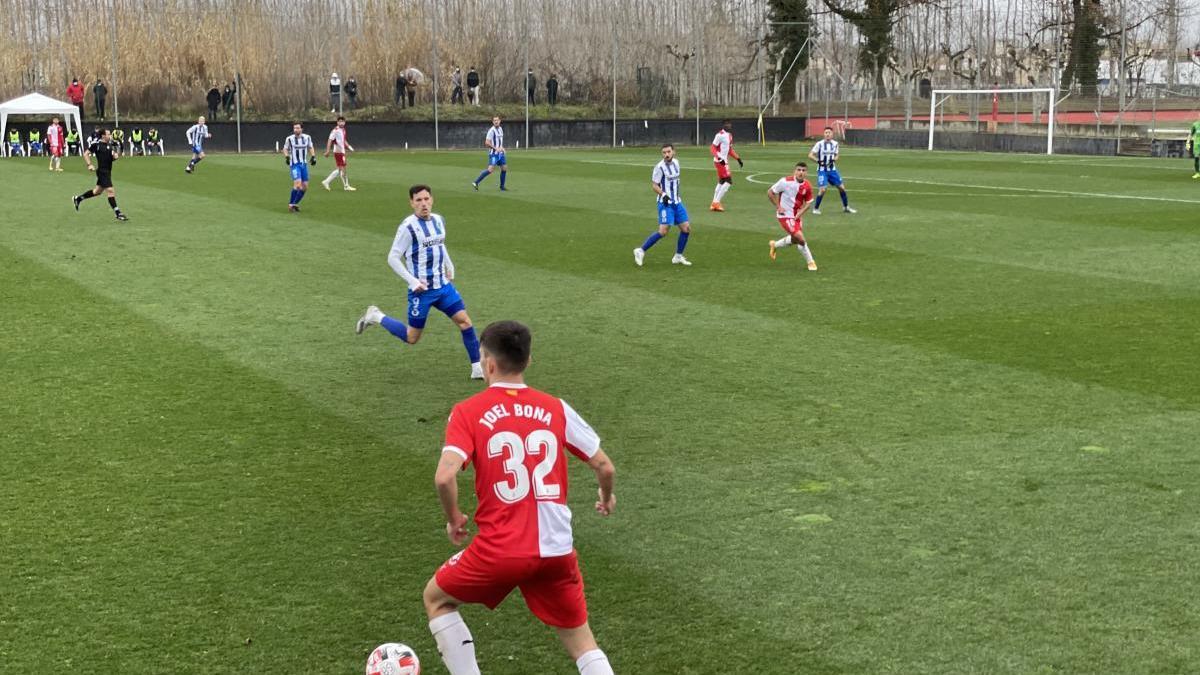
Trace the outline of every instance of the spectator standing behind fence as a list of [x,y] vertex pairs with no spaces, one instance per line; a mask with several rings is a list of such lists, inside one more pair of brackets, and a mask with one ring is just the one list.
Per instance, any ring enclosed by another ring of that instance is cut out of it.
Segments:
[[217,87],[215,83],[207,93],[206,99],[208,110],[208,118],[215,120],[222,101],[221,91]]
[[229,100],[226,109],[227,117],[232,117],[235,109],[238,103],[237,95],[238,93],[237,84],[236,80],[230,83],[229,88]]
[[463,100],[462,74],[460,67],[455,67],[451,77],[452,90],[451,99],[451,104],[458,103],[456,104],[463,105]]
[[357,106],[358,85],[354,76],[350,76],[348,80],[345,84],[345,93],[348,99],[350,108],[354,110]]
[[537,83],[532,69],[529,69],[527,75],[527,80],[526,84],[528,100],[529,104],[536,104],[536,98],[535,96]]
[[546,81],[547,95],[547,101],[550,106],[555,106],[557,102],[558,88],[558,81],[555,74],[551,74],[550,78]]
[[338,110],[340,103],[341,90],[342,86],[341,80],[337,73],[332,72],[329,84],[331,112],[335,114]]
[[467,94],[473,106],[480,107],[479,92],[480,81],[479,76],[473,65],[469,70],[466,77],[467,89]]
[[403,74],[398,75],[395,81],[395,105],[399,106],[402,110],[405,107],[407,82],[406,76]]
[[221,106],[227,117],[230,115],[232,94],[232,90],[231,86],[226,84],[221,95]]
[[415,106],[415,96],[417,85],[417,79],[415,69],[410,65],[406,70],[408,105],[410,108]]
[[77,77],[72,79],[71,84],[66,88],[66,93],[71,103],[77,107],[81,121],[84,117],[84,89]]
[[92,89],[93,92],[96,115],[100,120],[105,120],[105,104],[108,91],[107,88],[100,79],[98,79]]

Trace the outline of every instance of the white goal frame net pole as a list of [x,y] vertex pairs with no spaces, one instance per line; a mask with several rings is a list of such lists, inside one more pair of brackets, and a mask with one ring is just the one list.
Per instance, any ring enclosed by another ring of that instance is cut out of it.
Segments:
[[1048,102],[1047,139],[1047,147],[1046,154],[1053,154],[1053,149],[1055,118],[1055,90],[1051,88],[1000,88],[996,89],[935,89],[931,91],[928,145],[928,150],[932,151],[934,146],[935,118],[937,109],[949,96],[938,102],[939,94],[951,95],[956,94],[965,94],[970,95],[991,94],[995,95],[1002,94],[1039,93],[1047,95]]

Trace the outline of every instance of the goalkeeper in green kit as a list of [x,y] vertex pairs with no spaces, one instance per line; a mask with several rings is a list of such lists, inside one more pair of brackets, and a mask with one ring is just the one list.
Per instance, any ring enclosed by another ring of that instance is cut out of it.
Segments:
[[1200,180],[1200,119],[1192,123],[1186,145],[1189,152],[1193,158],[1194,162],[1194,173],[1192,177],[1194,179]]

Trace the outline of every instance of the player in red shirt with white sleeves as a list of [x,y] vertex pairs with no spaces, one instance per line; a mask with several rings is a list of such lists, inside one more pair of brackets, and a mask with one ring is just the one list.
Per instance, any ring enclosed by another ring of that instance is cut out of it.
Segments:
[[812,188],[806,179],[807,167],[803,161],[795,165],[792,176],[782,177],[768,189],[767,194],[769,199],[776,208],[776,217],[788,236],[770,242],[770,257],[773,262],[776,258],[778,248],[795,244],[806,260],[808,270],[816,271],[817,267],[803,234],[802,216],[814,199]]
[[62,172],[61,161],[65,144],[63,129],[59,122],[59,118],[55,116],[48,127],[46,133],[46,139],[50,157],[49,166],[50,171]]
[[457,608],[464,603],[480,603],[495,609],[514,588],[519,588],[530,611],[545,624],[553,627],[582,675],[613,675],[605,653],[599,649],[589,626],[583,583],[573,545],[570,510],[567,505],[568,453],[586,462],[599,481],[599,498],[594,508],[607,517],[615,509],[614,468],[591,427],[563,400],[524,385],[524,374],[530,358],[531,336],[528,327],[513,320],[490,324],[481,335],[482,366],[488,389],[454,406],[447,425],[446,438],[435,479],[451,542],[460,546],[468,539],[468,516],[459,510],[457,476],[468,465],[474,465],[478,533],[467,547],[442,565],[424,589],[424,604],[440,654],[451,675],[478,675],[473,639]]
[[357,191],[348,183],[346,155],[347,151],[354,151],[348,142],[346,127],[346,120],[345,116],[339,116],[336,121],[336,125],[329,135],[324,156],[328,158],[332,149],[335,161],[335,170],[321,182],[324,188],[328,191],[332,180],[340,176],[345,191]]
[[724,211],[721,201],[732,185],[732,179],[727,160],[731,157],[738,162],[739,168],[743,167],[743,160],[733,148],[732,125],[731,120],[724,120],[710,147],[718,177],[718,181],[714,193],[714,199],[710,207],[710,211]]

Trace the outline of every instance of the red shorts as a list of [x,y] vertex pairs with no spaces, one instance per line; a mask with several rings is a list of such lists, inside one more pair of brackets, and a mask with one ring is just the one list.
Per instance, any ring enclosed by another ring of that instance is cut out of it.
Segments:
[[719,179],[727,179],[731,178],[731,175],[728,163],[721,163],[714,160],[714,163],[717,173]]
[[50,155],[53,157],[62,157],[62,145],[49,145],[50,151]]
[[587,611],[583,582],[575,552],[559,557],[535,558],[484,559],[474,553],[474,547],[469,546],[441,566],[435,575],[436,584],[451,597],[466,603],[481,603],[494,610],[514,588],[519,588],[530,611],[546,625],[564,628],[576,628],[587,622]]
[[343,170],[346,166],[346,161],[345,154],[339,153],[334,153],[334,158],[336,167]]
[[784,230],[791,235],[802,235],[803,231],[802,220],[798,218],[778,218],[778,221]]

